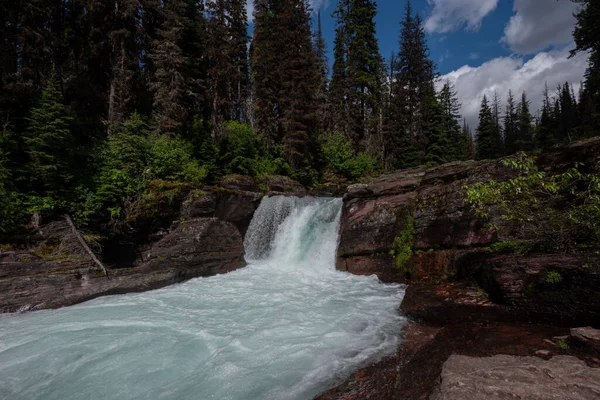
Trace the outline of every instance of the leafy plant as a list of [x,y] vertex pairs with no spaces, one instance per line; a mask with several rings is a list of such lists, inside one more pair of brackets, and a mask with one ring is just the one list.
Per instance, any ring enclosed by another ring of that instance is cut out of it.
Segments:
[[489,219],[493,211],[499,211],[502,224],[513,226],[521,238],[541,247],[548,251],[568,252],[574,250],[582,243],[596,247],[600,242],[600,176],[597,165],[587,169],[582,164],[577,164],[565,172],[552,175],[539,170],[534,159],[520,152],[516,156],[500,161],[505,166],[517,172],[516,176],[505,181],[497,181],[481,182],[465,186],[466,204],[473,206],[479,217]]
[[556,284],[562,282],[563,278],[562,278],[561,274],[555,271],[550,271],[547,273],[546,282],[552,284]]
[[523,254],[527,250],[528,246],[527,242],[513,241],[506,242],[500,242],[494,243],[490,246],[492,250],[499,253],[510,254]]
[[555,342],[558,347],[564,350],[568,350],[569,348],[569,344],[564,340],[560,339]]
[[359,178],[372,173],[379,169],[377,160],[365,153],[361,153],[355,154],[351,142],[341,133],[334,133],[327,137],[322,146],[323,153],[327,167],[335,173],[343,176],[350,180],[355,180]]
[[409,262],[413,254],[414,236],[415,232],[414,227],[414,221],[411,215],[407,215],[402,219],[404,223],[399,233],[394,240],[392,249],[390,253],[394,258],[395,265],[399,270],[410,273],[408,268]]

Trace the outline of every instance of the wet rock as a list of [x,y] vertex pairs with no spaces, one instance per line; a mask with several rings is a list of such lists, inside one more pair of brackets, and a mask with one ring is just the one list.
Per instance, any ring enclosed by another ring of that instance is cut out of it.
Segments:
[[226,190],[217,190],[217,198],[214,216],[224,221],[229,222],[236,226],[243,238],[244,237],[254,214],[260,203],[263,196],[259,193],[255,192],[238,192]]
[[260,179],[259,183],[270,195],[282,194],[290,196],[296,196],[301,197],[307,195],[307,190],[303,185],[296,181],[288,177],[276,175],[272,175]]
[[591,399],[600,397],[600,369],[588,367],[583,361],[571,356],[557,356],[548,361],[535,357],[518,357],[506,355],[498,355],[486,358],[480,358],[452,355],[443,365],[440,385],[431,397],[432,400],[466,400],[519,398],[533,400]]
[[31,255],[18,258],[0,260],[0,312],[10,312],[60,307],[74,304],[104,295],[143,291],[162,287],[197,277],[225,273],[244,266],[242,238],[236,227],[229,223],[212,218],[187,221],[179,225],[151,248],[147,257],[149,261],[136,267],[109,270],[108,278],[88,259],[68,258],[61,260],[50,260]]
[[572,338],[578,342],[586,346],[591,347],[597,351],[600,351],[600,330],[589,327],[581,327],[579,328],[572,328],[570,331]]

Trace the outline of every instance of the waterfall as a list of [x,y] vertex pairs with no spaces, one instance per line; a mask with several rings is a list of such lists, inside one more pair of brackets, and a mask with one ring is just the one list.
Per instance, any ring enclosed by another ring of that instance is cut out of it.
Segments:
[[268,260],[283,267],[293,265],[318,269],[334,269],[335,255],[342,202],[341,199],[323,199],[276,196],[263,199],[252,220],[244,243],[247,262],[254,262]]
[[104,297],[71,307],[0,316],[0,399],[43,400],[205,399],[236,400],[272,399],[299,400],[310,399],[356,369],[395,351],[399,342],[399,331],[405,320],[397,311],[405,290],[400,285],[382,285],[376,277],[354,276],[334,269],[342,200],[274,196],[264,198],[249,227],[245,241],[247,267],[227,274],[193,280],[150,292]]

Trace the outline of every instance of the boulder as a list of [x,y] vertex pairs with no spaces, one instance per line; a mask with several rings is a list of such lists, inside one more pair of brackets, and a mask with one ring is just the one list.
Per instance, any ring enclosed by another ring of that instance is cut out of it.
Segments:
[[22,253],[20,257],[13,253],[0,258],[0,312],[9,312],[62,307],[82,302],[103,295],[142,291],[155,289],[197,277],[225,273],[244,266],[242,237],[234,225],[214,218],[203,218],[187,221],[180,224],[149,250],[148,261],[132,268],[110,269],[108,277],[87,259],[66,258],[61,260],[41,258],[33,254]]
[[482,358],[453,355],[443,364],[440,384],[429,399],[436,400],[473,400],[488,399],[488,400],[513,398],[535,400],[591,399],[600,397],[600,369],[588,367],[583,361],[571,356],[556,356],[549,360],[544,360],[538,357],[521,357],[505,355],[497,355],[492,357]]
[[271,195],[277,195],[279,194],[289,196],[295,196],[302,197],[307,195],[307,190],[303,185],[296,181],[288,177],[276,175],[272,175],[260,179],[259,182],[267,191]]
[[213,190],[207,189],[209,190],[195,191],[191,191],[183,203],[181,209],[181,217],[185,219],[213,217],[217,206],[217,197]]
[[571,337],[576,341],[585,346],[591,347],[597,351],[600,351],[600,330],[589,327],[581,327],[579,328],[572,328],[570,331]]

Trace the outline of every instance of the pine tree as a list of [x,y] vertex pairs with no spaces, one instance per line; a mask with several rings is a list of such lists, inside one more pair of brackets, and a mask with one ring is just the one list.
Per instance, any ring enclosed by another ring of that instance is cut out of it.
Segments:
[[335,15],[337,19],[336,38],[334,48],[334,61],[332,83],[332,100],[336,108],[342,110],[343,115],[336,125],[341,128],[354,145],[356,151],[366,149],[376,133],[379,121],[379,112],[382,100],[381,93],[382,78],[381,71],[382,59],[380,55],[374,19],[377,12],[376,3],[372,0],[344,0],[339,2]]
[[516,144],[517,150],[527,151],[533,149],[533,118],[529,110],[529,101],[527,100],[526,93],[523,92],[521,100],[517,106],[517,122],[518,132]]
[[558,86],[560,109],[559,124],[558,141],[562,143],[569,143],[575,138],[575,129],[578,122],[577,109],[577,105],[576,100],[572,94],[572,89],[567,81],[563,86]]
[[542,149],[547,149],[553,146],[556,142],[556,138],[554,132],[555,129],[554,116],[552,105],[549,95],[547,84],[546,83],[543,95],[543,101],[540,118],[535,131],[535,137],[537,146]]
[[498,150],[500,155],[504,153],[504,135],[501,123],[500,113],[501,104],[499,96],[495,90],[491,108],[492,108],[492,111],[495,129],[494,134],[494,138],[496,143],[496,147]]
[[445,120],[444,110],[443,106],[435,95],[435,90],[432,90],[433,94],[430,97],[427,109],[428,113],[425,121],[424,128],[428,133],[428,143],[424,162],[430,165],[440,165],[453,160],[453,155],[450,151],[451,145],[447,131],[444,126]]
[[448,161],[459,160],[467,160],[467,139],[462,130],[459,123],[461,117],[459,113],[461,106],[458,100],[457,93],[450,81],[446,81],[440,92],[439,97],[443,112],[442,126],[448,137],[449,144],[446,150]]
[[509,90],[507,101],[505,114],[504,119],[504,142],[505,154],[510,155],[516,153],[517,149],[516,143],[518,139],[518,119],[515,101],[511,90]]
[[338,0],[338,6],[333,15],[336,19],[336,26],[334,44],[334,59],[332,69],[332,75],[328,97],[329,107],[332,113],[332,130],[340,132],[347,136],[349,135],[348,118],[348,104],[347,100],[349,91],[347,68],[348,37],[349,33],[346,22],[348,19],[350,0]]
[[320,135],[324,134],[328,129],[331,123],[329,114],[328,99],[328,88],[329,82],[328,77],[329,73],[329,69],[327,57],[327,48],[322,29],[320,9],[317,16],[317,31],[315,32],[314,43],[315,61],[316,69],[315,73],[317,81],[317,90],[315,98],[318,104],[317,118],[318,122],[318,131]]
[[153,107],[158,129],[161,133],[173,134],[183,121],[185,115],[184,100],[188,91],[185,68],[188,62],[179,45],[184,28],[182,15],[183,11],[182,7],[183,3],[178,0],[164,1],[161,11],[163,21],[158,32],[158,37],[153,43],[153,50],[150,57],[154,64],[154,75],[150,87],[154,93]]
[[493,159],[500,156],[500,148],[498,150],[496,136],[497,128],[492,109],[491,109],[486,95],[484,95],[479,115],[479,124],[477,130],[477,134],[475,142],[477,158],[480,159]]
[[[428,139],[428,132],[424,129],[429,114],[428,107],[432,104],[430,100],[432,93],[435,75],[433,62],[429,59],[429,54],[421,19],[418,15],[413,17],[412,7],[409,0],[406,7],[405,17],[402,23],[400,42],[400,48],[394,68],[396,72],[393,84],[393,94],[391,102],[393,119],[391,134],[407,135],[416,150],[418,163],[422,161],[427,147]],[[402,150],[388,147],[387,154],[398,154],[402,157]],[[388,144],[394,141],[388,139]]]
[[71,157],[72,139],[70,128],[72,119],[67,113],[62,103],[63,99],[58,79],[53,71],[47,84],[43,90],[39,104],[30,111],[30,116],[26,119],[29,123],[24,140],[29,160],[28,168],[33,184],[33,188],[38,194],[49,195],[63,191],[73,176],[69,166],[69,161]]
[[466,159],[470,160],[474,160],[476,157],[476,151],[472,133],[470,128],[466,122],[466,120],[463,120],[463,127],[462,134],[466,139],[467,147],[466,145],[467,153],[467,157]]
[[576,15],[577,22],[573,34],[575,40],[576,48],[571,51],[571,57],[580,52],[585,52],[590,54],[588,65],[585,75],[584,88],[580,101],[584,105],[581,107],[582,115],[584,136],[589,136],[596,135],[600,129],[600,24],[598,24],[598,20],[600,13],[600,4],[594,0],[577,0],[581,7]]

